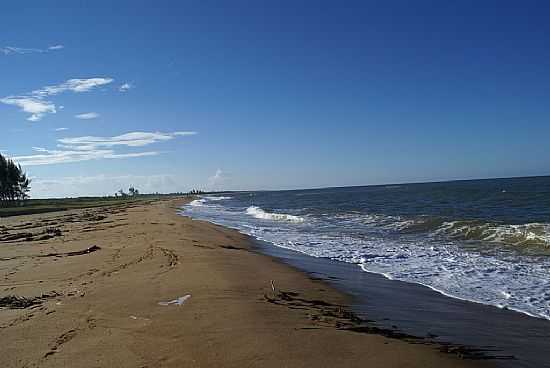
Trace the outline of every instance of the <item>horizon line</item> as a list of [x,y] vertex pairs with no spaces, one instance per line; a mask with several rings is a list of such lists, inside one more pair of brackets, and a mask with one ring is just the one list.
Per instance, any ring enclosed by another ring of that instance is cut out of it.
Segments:
[[[473,181],[494,180],[515,179],[538,178],[550,177],[550,173],[543,175],[533,175],[521,176],[499,177],[478,178],[466,179],[453,179],[445,180],[423,181],[399,182],[375,184],[347,185],[337,186],[316,187],[304,188],[282,189],[269,189],[247,190],[228,190],[212,191],[204,190],[202,194],[227,193],[265,192],[301,191],[312,190],[339,189],[348,188],[370,187],[391,186],[398,185],[433,184],[459,182]],[[95,198],[110,197],[110,195],[99,196],[89,195],[81,195],[83,196],[71,197],[46,197],[36,198],[33,200],[44,200],[90,198]],[[188,193],[195,189],[191,189],[185,192],[177,192],[177,191],[168,193],[164,192],[152,193],[141,193],[144,195],[152,195],[156,194],[163,195],[169,195],[179,193],[190,194]]]

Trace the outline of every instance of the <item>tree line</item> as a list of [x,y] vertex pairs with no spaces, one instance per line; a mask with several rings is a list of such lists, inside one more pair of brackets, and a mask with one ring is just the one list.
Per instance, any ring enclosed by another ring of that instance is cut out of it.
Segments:
[[22,169],[20,165],[16,164],[13,160],[6,158],[0,154],[0,204],[3,206],[10,205],[18,201],[27,199],[29,197],[28,193],[30,190],[30,180]]
[[139,196],[140,194],[139,190],[136,188],[132,186],[131,185],[127,193],[123,191],[125,190],[121,189],[115,193],[115,197],[121,197],[123,198],[131,196],[132,197]]

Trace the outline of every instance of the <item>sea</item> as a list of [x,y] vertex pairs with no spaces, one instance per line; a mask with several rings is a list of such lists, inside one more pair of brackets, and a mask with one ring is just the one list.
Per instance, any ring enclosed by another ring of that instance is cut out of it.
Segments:
[[445,297],[491,306],[501,310],[514,311],[530,318],[529,326],[537,319],[543,321],[545,335],[550,318],[550,177],[517,178],[349,187],[298,190],[237,192],[203,195],[184,207],[182,214],[236,229],[274,247],[300,253],[305,256],[323,259],[327,262],[345,263],[361,272],[381,275],[386,279],[424,286]]

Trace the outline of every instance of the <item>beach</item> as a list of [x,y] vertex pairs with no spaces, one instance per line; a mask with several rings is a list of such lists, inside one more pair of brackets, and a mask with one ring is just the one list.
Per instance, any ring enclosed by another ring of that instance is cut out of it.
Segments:
[[[178,210],[185,199],[158,200],[95,208],[2,218],[1,287],[2,307],[0,311],[1,347],[0,365],[4,367],[97,367],[101,366],[140,367],[232,366],[293,367],[462,367],[481,366],[481,362],[460,358],[462,353],[442,353],[436,345],[407,341],[407,337],[361,326],[349,308],[350,298],[326,284],[274,259],[257,252],[247,237],[233,230],[178,215]],[[12,234],[25,232],[27,238],[18,238]]]

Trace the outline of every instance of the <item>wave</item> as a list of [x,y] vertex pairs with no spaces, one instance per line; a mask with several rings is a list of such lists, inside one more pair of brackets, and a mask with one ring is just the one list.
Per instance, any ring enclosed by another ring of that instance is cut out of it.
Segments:
[[226,196],[206,196],[203,198],[212,201],[218,201],[231,199],[234,197]]
[[211,201],[218,201],[231,199],[234,197],[222,196],[204,196],[200,198],[195,200],[194,200],[189,203],[189,205],[195,207],[199,207],[206,206],[206,202]]
[[434,232],[437,234],[443,234],[454,239],[465,240],[474,240],[498,243],[515,246],[537,246],[545,248],[550,248],[550,224],[544,223],[530,223],[514,225],[475,221],[467,221],[455,221],[445,222]]
[[304,219],[301,217],[288,214],[274,213],[270,213],[265,211],[259,207],[255,206],[251,206],[246,209],[246,214],[247,214],[259,219],[279,221],[296,222],[304,222]]
[[205,199],[198,199],[191,201],[189,204],[189,206],[197,207],[204,206],[204,205],[206,201]]
[[483,221],[479,220],[465,220],[445,221],[444,219],[435,217],[422,217],[420,218],[398,221],[391,225],[393,228],[404,234],[422,233],[426,232],[433,236],[442,236],[453,240],[474,241],[527,248],[532,247],[550,250],[550,224],[545,223],[509,224]]
[[360,224],[369,226],[373,228],[397,232],[401,234],[425,234],[432,237],[443,237],[451,240],[462,241],[476,241],[484,243],[498,244],[523,248],[537,248],[550,251],[550,223],[542,223],[509,224],[477,220],[448,220],[442,217],[432,216],[403,217],[378,214],[366,214],[350,213],[337,215],[332,217],[342,223],[350,222],[354,224]]

